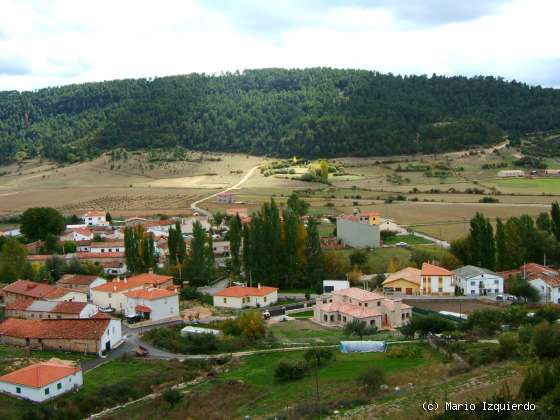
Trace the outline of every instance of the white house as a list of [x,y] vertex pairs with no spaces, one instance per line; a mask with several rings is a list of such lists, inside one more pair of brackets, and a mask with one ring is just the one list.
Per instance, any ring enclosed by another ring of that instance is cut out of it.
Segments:
[[91,240],[93,237],[93,232],[90,228],[86,227],[84,228],[74,228],[67,230],[64,234],[60,236],[59,240],[63,242],[67,241],[74,242]]
[[72,362],[62,361],[56,359],[52,359],[48,361],[36,363],[9,373],[0,377],[0,391],[16,397],[26,399],[40,403],[68,392],[79,389],[83,384],[83,377],[81,369]]
[[7,236],[14,237],[19,236],[21,235],[21,231],[20,228],[10,228],[8,229],[0,230],[0,236]]
[[213,253],[216,255],[222,255],[226,256],[229,255],[230,251],[230,242],[228,241],[215,241],[217,242],[213,242]]
[[101,210],[92,210],[85,213],[82,217],[86,225],[93,226],[105,226],[109,225],[106,219],[106,212]]
[[121,252],[125,252],[125,247],[123,241],[107,241],[105,242],[92,242],[89,248],[91,253],[106,253]]
[[277,288],[259,285],[257,287],[235,286],[229,287],[220,291],[213,296],[213,304],[217,307],[222,307],[240,309],[247,307],[261,307],[268,306],[277,302]]
[[534,263],[529,263],[522,266],[518,269],[508,271],[500,273],[505,280],[512,276],[518,276],[527,280],[539,293],[541,303],[551,303],[560,304],[560,271],[555,270],[545,266]]
[[127,300],[126,299],[125,316],[129,317],[140,316],[145,320],[156,321],[171,318],[175,318],[179,316],[179,298],[178,294],[175,290],[171,290],[154,288],[145,288],[130,291],[125,293]]
[[438,295],[453,296],[455,293],[455,288],[453,280],[453,273],[445,268],[428,263],[422,263],[421,274],[420,292],[424,295]]
[[76,290],[83,293],[86,293],[88,299],[91,299],[91,290],[94,288],[106,283],[108,281],[101,277],[94,275],[65,274],[57,281],[57,285],[69,289]]
[[455,284],[458,286],[464,295],[496,295],[504,292],[504,279],[498,274],[490,270],[484,268],[468,265],[463,267],[453,270]]
[[349,281],[345,280],[324,280],[323,283],[323,292],[325,293],[329,293],[335,291],[346,289],[350,288],[350,284]]

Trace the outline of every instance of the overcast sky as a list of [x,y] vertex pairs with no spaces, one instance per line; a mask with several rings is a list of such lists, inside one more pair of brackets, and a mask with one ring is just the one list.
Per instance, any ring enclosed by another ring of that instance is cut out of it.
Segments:
[[198,0],[88,0],[0,0],[0,90],[24,90],[80,82],[136,77],[149,77],[198,72],[212,73],[250,68],[278,67],[297,68],[321,66],[368,69],[402,74],[497,75],[533,84],[560,87],[560,1],[553,0]]

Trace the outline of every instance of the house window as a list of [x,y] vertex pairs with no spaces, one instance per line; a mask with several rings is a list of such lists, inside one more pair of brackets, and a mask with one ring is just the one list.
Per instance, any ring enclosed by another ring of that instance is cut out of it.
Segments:
[[362,303],[360,301],[359,304],[360,308],[362,305]]
[[499,293],[499,289],[495,289],[495,293]]
[[443,283],[443,277],[439,277],[438,280],[438,281],[440,284]]
[[264,298],[264,302],[267,302],[267,297],[265,296]]
[[396,293],[397,292],[401,292],[402,290],[402,288],[395,288]]
[[327,322],[328,320],[328,318],[326,314],[324,316],[324,321]]
[[21,394],[21,387],[16,387],[16,392],[17,394]]
[[164,304],[167,304],[167,298],[164,298]]
[[370,326],[375,326],[376,322],[375,324],[375,320],[370,320]]
[[443,292],[443,288],[441,287],[439,287],[438,290],[438,292]]
[[471,290],[471,295],[474,295],[475,294],[475,290]]
[[475,286],[475,281],[471,281],[470,284],[471,286]]
[[344,323],[345,323],[347,319],[345,315],[343,318],[342,317]]
[[495,280],[494,281],[495,286],[496,285],[499,284],[499,280],[497,279]]
[[45,388],[44,393],[45,395],[49,395],[50,394],[50,390],[47,386],[47,388]]
[[368,305],[367,301],[365,304],[364,302],[364,306],[367,307]]
[[57,390],[58,390],[62,389],[62,383],[57,383]]
[[337,316],[337,320],[340,321],[341,321],[341,316],[339,313]]
[[110,292],[108,295],[109,298],[112,298],[112,294]]
[[378,308],[380,305],[381,307],[381,303],[379,300],[377,303]]
[[401,315],[402,320],[406,319],[405,318],[405,314],[403,312]]
[[227,303],[227,298],[223,298],[223,303]]

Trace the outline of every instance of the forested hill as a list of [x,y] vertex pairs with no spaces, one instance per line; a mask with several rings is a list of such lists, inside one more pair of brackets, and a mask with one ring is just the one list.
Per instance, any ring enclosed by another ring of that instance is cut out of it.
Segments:
[[197,74],[148,79],[110,81],[43,89],[33,92],[0,92],[0,163],[28,157],[42,156],[60,161],[75,161],[89,158],[117,146],[130,148],[185,146],[194,149],[291,156],[383,155],[419,152],[439,152],[463,148],[476,144],[493,144],[506,134],[514,139],[523,133],[560,128],[560,91],[487,77],[466,78],[462,77],[417,76],[403,77],[367,71],[316,68],[301,70],[266,69],[216,76]]

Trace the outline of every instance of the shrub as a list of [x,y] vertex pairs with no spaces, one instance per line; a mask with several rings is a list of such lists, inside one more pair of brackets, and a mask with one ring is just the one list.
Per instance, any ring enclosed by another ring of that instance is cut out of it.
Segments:
[[377,367],[370,367],[365,371],[360,374],[357,379],[358,384],[361,386],[368,395],[375,395],[379,390],[381,385],[385,383],[385,372],[381,368]]
[[455,324],[449,320],[437,315],[431,315],[427,316],[415,315],[407,325],[401,327],[401,332],[408,337],[412,337],[417,332],[423,336],[429,333],[440,333],[444,331],[450,331],[455,329]]
[[287,360],[285,361],[281,361],[277,364],[275,368],[274,375],[275,379],[282,382],[291,381],[300,379],[304,377],[307,371],[307,366],[305,362],[301,360],[295,361]]
[[166,389],[162,394],[162,399],[169,403],[170,407],[172,408],[181,401],[181,400],[183,396],[177,389]]
[[545,321],[535,327],[532,334],[531,343],[531,347],[533,352],[538,358],[542,359],[555,358],[560,356],[560,327],[557,325],[551,325]]
[[501,312],[496,310],[486,309],[488,310],[478,310],[472,313],[469,317],[467,321],[464,325],[465,329],[476,330],[485,335],[491,335],[500,330],[503,319],[503,316]]
[[245,311],[238,317],[237,321],[242,335],[245,337],[253,340],[264,337],[266,332],[265,323],[261,314],[259,311]]
[[502,334],[499,338],[499,343],[498,356],[505,359],[512,358],[519,356],[520,352],[520,346],[518,336],[512,333]]
[[321,366],[334,359],[334,353],[332,349],[328,348],[322,348],[316,347],[318,348],[313,348],[306,351],[304,355],[304,358],[308,364],[311,364],[315,366]]
[[397,345],[395,346],[391,346],[386,355],[390,358],[419,358],[422,354],[422,350],[417,346],[409,346]]

